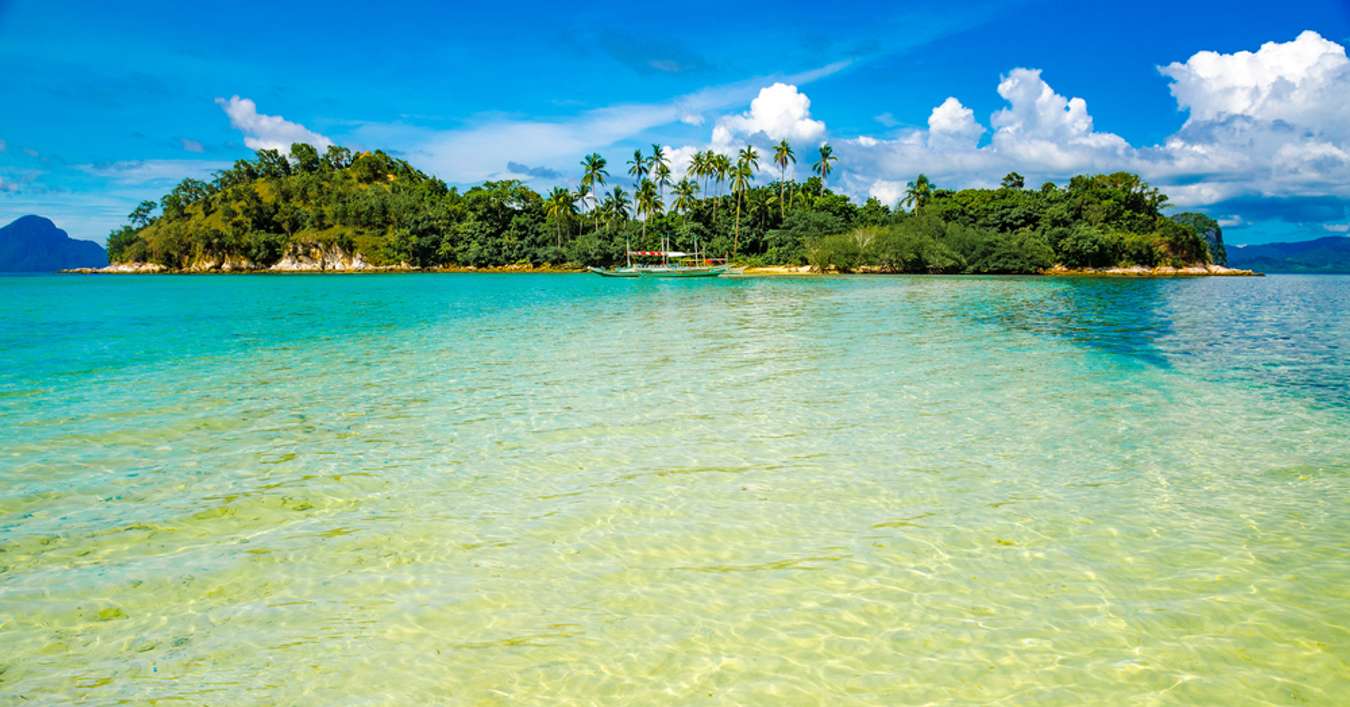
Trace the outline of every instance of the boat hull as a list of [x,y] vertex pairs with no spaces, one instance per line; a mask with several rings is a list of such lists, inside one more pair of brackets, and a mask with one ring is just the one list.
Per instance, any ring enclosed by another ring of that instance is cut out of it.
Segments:
[[639,278],[639,274],[636,270],[618,269],[609,269],[594,267],[589,267],[588,270],[603,277],[632,278]]
[[725,273],[727,268],[720,266],[700,267],[678,268],[645,270],[640,272],[642,277],[666,278],[698,278],[717,277]]
[[677,267],[667,268],[663,267],[649,268],[619,268],[611,269],[595,267],[588,267],[589,271],[603,277],[634,278],[703,278],[718,277],[729,270],[724,266],[713,266],[711,267]]

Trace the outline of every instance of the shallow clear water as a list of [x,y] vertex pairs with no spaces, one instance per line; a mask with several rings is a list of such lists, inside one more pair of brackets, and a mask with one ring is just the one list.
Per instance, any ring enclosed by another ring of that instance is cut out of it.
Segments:
[[397,276],[0,277],[0,703],[180,699],[196,702],[749,702],[910,703],[932,701],[1346,703],[1350,689],[1350,277],[1170,280],[896,277],[638,282],[579,276]]

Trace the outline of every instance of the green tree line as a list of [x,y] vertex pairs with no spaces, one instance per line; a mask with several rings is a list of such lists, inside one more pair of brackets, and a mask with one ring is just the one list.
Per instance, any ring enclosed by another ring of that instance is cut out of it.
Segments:
[[[806,264],[845,271],[866,267],[899,272],[1037,272],[1058,263],[1072,267],[1172,264],[1222,261],[1219,225],[1201,214],[1161,215],[1167,197],[1129,173],[1076,177],[1063,189],[1051,183],[1029,190],[1014,172],[996,189],[945,190],[918,176],[895,209],[872,198],[859,206],[827,186],[838,159],[826,143],[811,154],[811,176],[801,183],[788,177],[798,155],[787,141],[779,142],[762,168],[760,151],[749,145],[733,155],[707,150],[695,154],[683,178],[674,181],[669,158],[659,145],[636,151],[621,170],[596,153],[582,158],[576,189],[559,186],[543,196],[518,180],[492,181],[461,191],[381,151],[355,153],[335,145],[322,152],[299,142],[287,154],[261,149],[253,160],[239,160],[209,181],[185,179],[157,202],[144,201],[107,240],[113,262],[153,262],[175,269],[230,258],[267,268],[298,246],[337,246],[376,265],[423,267],[483,267],[513,265],[610,265],[624,260],[625,249],[655,249],[664,241],[677,250],[700,250],[748,264]],[[774,181],[755,184],[762,170]]]

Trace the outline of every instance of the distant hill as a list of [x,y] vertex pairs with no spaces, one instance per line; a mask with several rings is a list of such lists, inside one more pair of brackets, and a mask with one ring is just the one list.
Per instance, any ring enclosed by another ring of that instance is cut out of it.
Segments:
[[1284,243],[1275,243],[1227,248],[1229,266],[1273,273],[1350,273],[1350,237],[1332,236],[1308,241]]
[[94,242],[71,239],[66,232],[56,227],[53,221],[39,216],[29,215],[21,217],[0,229],[0,272],[40,272],[79,267],[102,267],[108,264],[107,254],[103,248]]

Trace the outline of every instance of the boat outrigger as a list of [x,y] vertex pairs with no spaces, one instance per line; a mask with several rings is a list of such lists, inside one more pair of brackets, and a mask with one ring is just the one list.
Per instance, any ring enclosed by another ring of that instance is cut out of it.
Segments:
[[[640,251],[626,250],[626,266],[610,268],[590,267],[589,271],[605,277],[635,278],[640,277],[675,278],[717,277],[729,271],[726,259],[705,257],[697,250],[693,253],[666,250],[652,251]],[[635,258],[660,258],[660,262],[653,262],[649,264],[633,263]]]
[[[590,267],[591,272],[607,277],[625,277],[629,278],[644,277],[675,278],[704,277],[717,277],[727,272],[728,268],[724,259],[702,258],[689,253],[674,251],[629,251],[628,256],[628,265],[621,267],[610,268]],[[661,258],[661,262],[649,264],[633,263],[633,257]]]

